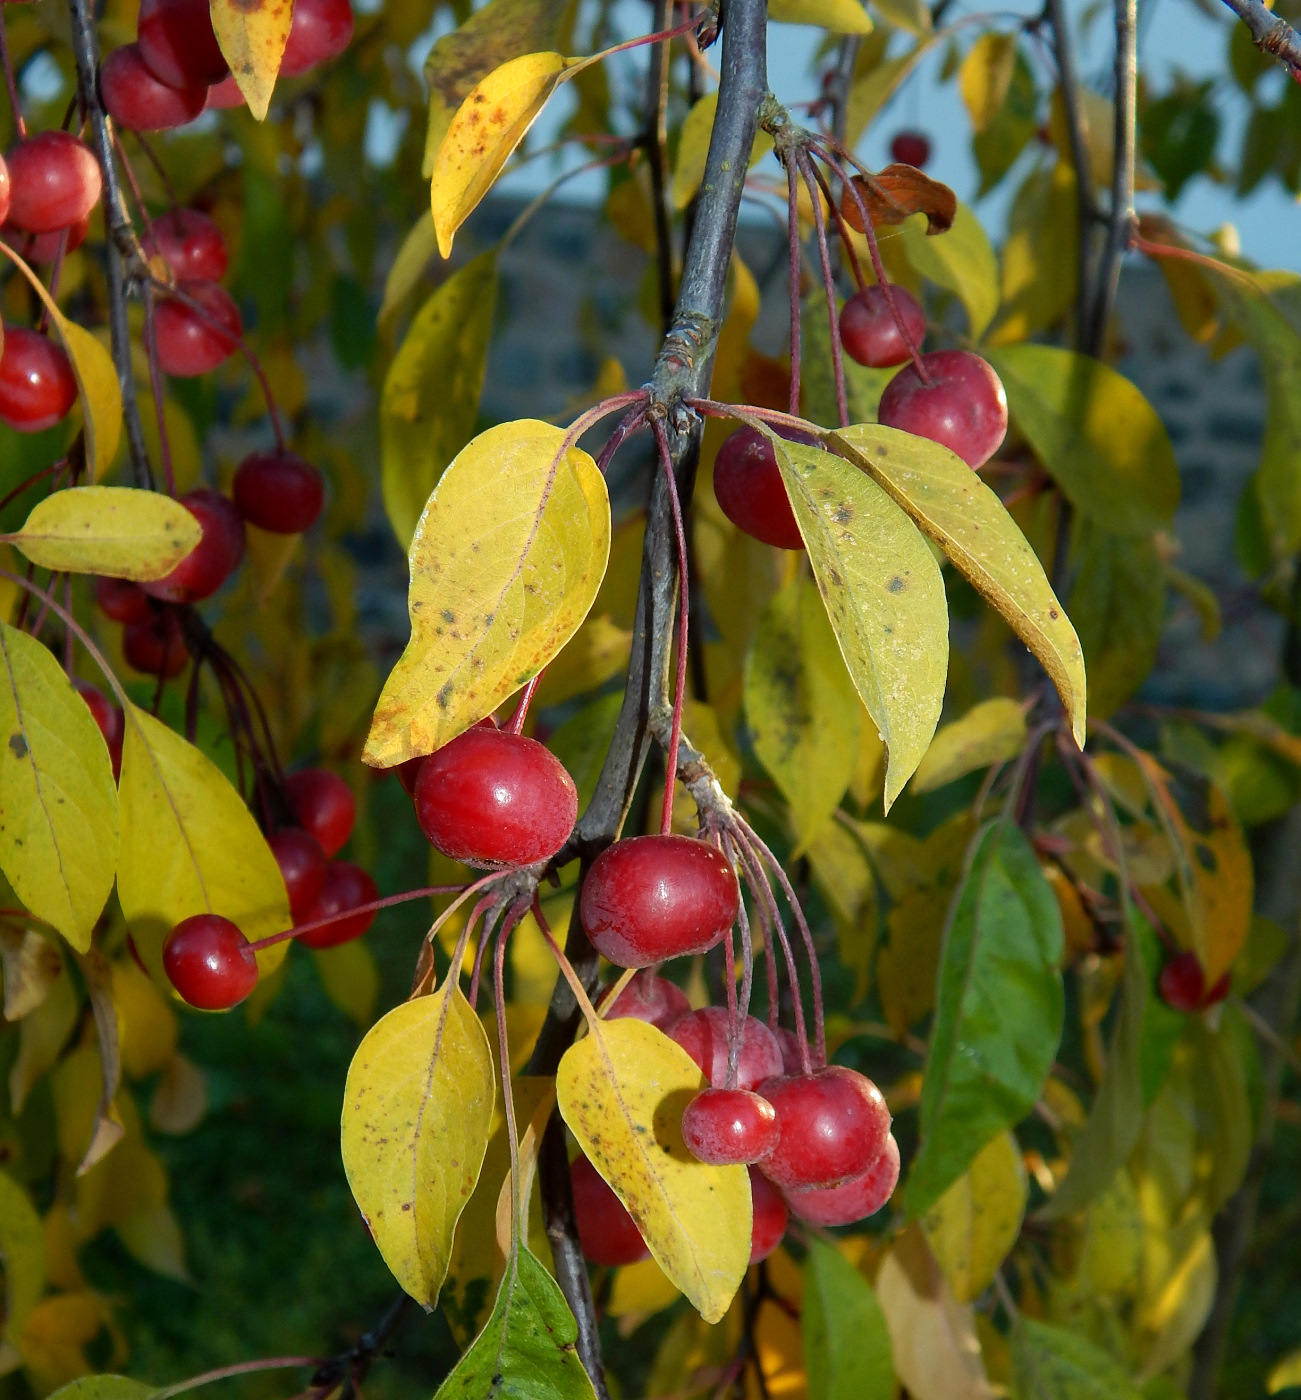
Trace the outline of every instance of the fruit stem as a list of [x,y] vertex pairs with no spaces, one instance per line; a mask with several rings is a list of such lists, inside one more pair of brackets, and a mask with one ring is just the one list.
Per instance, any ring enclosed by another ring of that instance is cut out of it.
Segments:
[[152,285],[147,283],[144,288],[144,336],[150,383],[159,438],[160,453],[167,492],[170,496],[175,496],[175,480],[168,433],[165,418],[165,404],[158,355],[155,319],[155,291]]
[[544,188],[516,217],[501,238],[496,251],[499,256],[507,249],[531,219],[555,194],[562,186],[572,179],[590,172],[629,161],[634,143],[624,140],[625,149],[606,156],[595,157],[589,161],[565,171]]
[[309,932],[314,932],[347,918],[380,910],[415,900],[455,892],[459,896],[438,919],[430,930],[431,935],[461,903],[483,885],[501,873],[495,871],[470,886],[451,885],[420,888],[353,907],[338,914],[299,925],[250,943],[249,947],[254,953]]
[[[470,979],[470,985],[467,998],[472,1006],[477,1008],[479,985],[482,965],[486,949],[491,941],[492,935],[496,927],[496,917],[486,918],[478,941]],[[472,929],[486,910],[492,912],[492,898],[490,894],[475,904],[467,922],[467,928]]]
[[657,416],[651,418],[671,504],[677,543],[679,586],[678,614],[679,622],[674,704],[670,740],[666,756],[664,797],[661,818],[661,835],[668,835],[671,831],[678,756],[686,689],[689,636],[689,584],[685,528],[666,430],[662,418]]
[[16,128],[20,140],[25,140],[27,136],[27,129],[22,113],[12,61],[7,40],[3,6],[0,4],[0,62],[3,66],[5,82]]
[[514,714],[508,723],[505,732],[515,735],[521,734],[533,696],[545,673],[545,667],[527,683],[521,694],[521,697]]
[[493,961],[494,999],[498,1036],[500,1071],[510,1157],[510,1182],[512,1210],[510,1264],[513,1268],[518,1256],[519,1242],[528,1227],[523,1211],[517,1125],[513,1100],[506,1013],[507,1005],[504,984],[504,957],[507,939],[520,920],[522,912],[518,901],[508,912],[497,937]]
[[735,953],[732,931],[730,927],[723,941],[724,977],[728,1011],[728,1056],[724,1087],[734,1090],[737,1086],[742,1023],[739,1013],[735,971]]
[[238,1363],[200,1374],[153,1392],[150,1400],[168,1400],[172,1397],[213,1382],[228,1378],[267,1370],[303,1367],[318,1367],[323,1364],[320,1358],[297,1356],[260,1359]]
[[597,467],[603,476],[607,473],[609,465],[618,449],[629,434],[642,424],[645,416],[645,408],[639,404],[634,406],[616,426],[596,460]]
[[788,197],[789,293],[790,299],[790,371],[789,410],[792,417],[798,417],[800,405],[801,343],[800,293],[801,271],[801,250],[798,211],[798,189],[794,159],[788,159],[786,166]]
[[590,1029],[595,1029],[602,1019],[593,1006],[582,983],[565,954],[557,942],[541,909],[540,901],[535,892],[531,907],[531,911],[556,961],[561,972],[569,986]]
[[[748,917],[743,898],[738,903],[738,920],[741,937],[742,961],[742,984],[739,998],[735,998],[734,983],[733,950],[730,930],[725,945],[725,957],[729,997],[729,1052],[726,1087],[735,1087],[739,1069],[739,1059],[742,1036],[741,1028],[748,1017],[753,984],[753,947]],[[728,832],[722,831],[718,837],[725,857],[734,870],[736,863],[735,852]]]
[[831,265],[820,193],[811,172],[811,163],[805,153],[800,150],[795,157],[811,198],[828,314],[833,371],[840,427],[849,427],[849,416],[835,282]]
[[815,162],[809,160],[809,165],[835,221],[842,248],[850,265],[858,290],[863,293],[867,292],[869,286],[856,251],[852,242],[851,231],[832,193],[830,186]]
[[708,399],[690,399],[683,400],[688,408],[707,417],[730,419],[749,424],[754,420],[779,427],[795,428],[823,439],[827,436],[828,430],[791,413],[749,405],[734,405]]
[[[12,501],[29,489],[47,475],[54,475],[54,480],[51,487],[51,492],[58,489],[60,475],[68,468],[68,460],[66,456],[58,461],[38,471],[21,482],[0,499],[0,511],[4,510]],[[14,537],[7,535],[0,538],[6,542]]]

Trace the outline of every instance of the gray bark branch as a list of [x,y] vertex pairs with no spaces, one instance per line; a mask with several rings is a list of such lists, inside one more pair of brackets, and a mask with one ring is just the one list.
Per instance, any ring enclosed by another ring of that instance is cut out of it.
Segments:
[[1280,63],[1295,78],[1301,79],[1301,36],[1282,18],[1272,13],[1261,0],[1224,0],[1225,4],[1239,17],[1248,28],[1257,47]]

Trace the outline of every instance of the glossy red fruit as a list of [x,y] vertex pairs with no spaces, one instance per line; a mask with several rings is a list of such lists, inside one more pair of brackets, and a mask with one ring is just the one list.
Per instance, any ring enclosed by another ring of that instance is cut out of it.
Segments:
[[888,289],[895,308],[892,313],[884,288],[874,284],[848,298],[840,313],[840,332],[845,353],[862,366],[881,368],[903,364],[910,356],[908,345],[896,319],[895,311],[903,321],[914,345],[920,349],[926,333],[925,313],[915,298],[904,288],[893,285]]
[[110,756],[114,780],[119,779],[124,739],[125,725],[124,713],[121,707],[115,704],[98,688],[86,682],[76,681],[74,686],[87,705],[104,738]]
[[1008,419],[1006,396],[999,377],[985,360],[970,351],[948,350],[926,354],[920,358],[930,382],[923,383],[914,364],[905,365],[885,388],[878,410],[878,422],[945,445],[974,469],[989,459],[1000,446],[1006,434]]
[[352,940],[364,934],[374,921],[377,911],[370,910],[347,917],[339,917],[379,899],[378,890],[370,874],[357,865],[342,861],[331,861],[327,868],[321,893],[302,921],[305,925],[323,919],[334,920],[329,924],[298,936],[296,941],[315,949],[329,948]]
[[427,759],[416,782],[415,805],[418,821],[428,840],[447,857],[479,866],[523,866],[547,860],[559,850],[571,832],[577,815],[577,792],[572,779],[559,760],[535,740],[498,730],[475,727],[459,735]]
[[198,309],[177,297],[161,300],[155,311],[155,331],[159,364],[164,373],[178,377],[196,377],[213,371],[236,351],[242,332],[242,320],[237,306],[225,289],[215,282],[193,279],[178,284],[178,291],[198,305]]
[[606,1020],[638,1019],[664,1030],[682,1016],[690,1013],[691,1007],[685,992],[672,982],[643,970],[634,976],[605,1014]]
[[426,757],[422,755],[405,761],[397,765],[394,769],[401,785],[408,796],[414,798],[415,787],[422,767]]
[[74,251],[84,243],[89,230],[89,218],[82,218],[66,228],[44,233],[28,233],[9,223],[0,228],[0,240],[10,247],[29,263],[51,264],[57,260],[62,250],[64,256]]
[[165,601],[183,603],[199,601],[215,593],[242,561],[246,545],[244,522],[232,501],[221,493],[203,486],[189,492],[179,500],[201,525],[202,533],[199,543],[164,578],[141,585],[148,594]]
[[785,1234],[788,1222],[788,1207],[779,1192],[755,1167],[749,1167],[752,1196],[752,1242],[750,1264],[756,1264],[773,1253]]
[[897,134],[892,140],[890,149],[892,159],[897,162],[908,164],[920,169],[928,163],[931,153],[931,142],[925,134],[917,131],[906,130]]
[[314,836],[300,828],[287,828],[269,837],[268,844],[275,858],[285,885],[292,917],[295,923],[304,922],[321,893],[326,880],[327,858]]
[[769,1157],[777,1145],[780,1134],[775,1112],[767,1100],[750,1090],[712,1088],[701,1092],[687,1106],[682,1115],[682,1135],[688,1150],[700,1161],[715,1165],[728,1165],[758,1163]]
[[313,464],[290,452],[256,452],[245,458],[237,470],[232,485],[233,498],[245,521],[271,533],[296,534],[309,529],[319,516],[324,500],[324,486],[321,474]]
[[285,780],[285,793],[299,822],[315,838],[327,857],[334,857],[351,836],[356,816],[356,803],[351,789],[345,781],[331,770],[310,768],[288,775]]
[[69,358],[61,346],[35,330],[22,327],[6,329],[0,359],[0,421],[18,432],[33,433],[52,427],[64,418],[77,400],[77,385]]
[[[729,1015],[725,1008],[707,1007],[689,1013],[673,1023],[665,1032],[696,1062],[711,1087],[723,1089],[726,1081],[729,1050]],[[747,1017],[742,1026],[736,1088],[749,1089],[781,1074],[781,1053],[776,1041],[767,1026],[753,1017]]]
[[892,1134],[887,1136],[884,1148],[876,1162],[863,1173],[833,1185],[788,1191],[785,1196],[790,1209],[800,1219],[819,1226],[835,1226],[851,1224],[875,1213],[888,1202],[897,1184],[900,1171],[900,1161],[897,1143]]
[[[773,447],[757,429],[746,426],[734,431],[720,447],[715,461],[713,481],[715,495],[720,507],[732,522],[745,532],[765,543],[785,549],[803,549],[804,545],[783,483]],[[817,446],[817,439],[791,429],[782,429],[779,434],[789,440]]]
[[583,885],[580,903],[581,922],[594,946],[613,964],[625,967],[647,967],[673,957],[706,952],[722,939],[736,919],[740,895],[736,876],[724,855],[706,842],[683,835],[629,837],[610,846],[594,862]]
[[4,223],[8,216],[11,194],[11,183],[7,163],[0,155],[0,226]]
[[232,109],[246,104],[246,100],[233,74],[229,74],[223,79],[209,88],[207,105],[210,110]]
[[280,77],[297,76],[343,52],[352,40],[354,18],[349,0],[295,0],[290,32],[280,67]]
[[884,1149],[892,1118],[879,1091],[869,1078],[842,1066],[829,1066],[810,1075],[783,1076],[760,1084],[760,1092],[775,1108],[781,1136],[774,1152],[762,1166],[766,1175],[783,1189],[830,1185],[861,1174],[874,1164]]
[[208,0],[142,0],[137,21],[138,41],[144,61],[159,80],[174,87],[206,87],[221,80],[228,72],[228,65],[220,50],[211,21]]
[[32,136],[14,146],[7,157],[11,188],[8,221],[17,228],[29,233],[46,233],[64,229],[86,218],[99,201],[102,189],[100,166],[89,146],[69,133],[52,129]]
[[611,1267],[632,1264],[649,1257],[649,1251],[633,1219],[617,1196],[586,1157],[580,1154],[571,1164],[570,1170],[576,1221],[582,1253],[592,1263]]
[[776,1037],[781,1053],[783,1069],[782,1073],[788,1075],[798,1075],[805,1071],[805,1060],[801,1050],[799,1038],[792,1030],[783,1027],[776,1030]]
[[96,603],[105,616],[114,621],[124,624],[142,621],[151,616],[152,608],[148,597],[139,585],[131,581],[104,576],[97,576],[94,582],[94,594]]
[[154,610],[146,619],[128,624],[124,629],[122,639],[123,653],[128,663],[136,670],[148,675],[174,678],[184,670],[190,658],[179,621],[172,609]]
[[190,1005],[202,1010],[224,1010],[238,1004],[250,994],[259,978],[256,959],[245,936],[235,923],[214,913],[189,917],[174,927],[163,945],[162,960],[167,976],[178,993]]
[[195,119],[205,107],[207,94],[206,86],[175,87],[160,81],[144,62],[138,44],[130,44],[115,50],[102,63],[100,83],[104,106],[119,126],[133,131],[146,132],[166,130],[182,126]]
[[225,274],[228,266],[228,249],[219,228],[208,216],[195,209],[177,209],[162,215],[153,222],[152,235],[143,241],[147,255],[161,255],[179,281],[201,280],[218,282]]

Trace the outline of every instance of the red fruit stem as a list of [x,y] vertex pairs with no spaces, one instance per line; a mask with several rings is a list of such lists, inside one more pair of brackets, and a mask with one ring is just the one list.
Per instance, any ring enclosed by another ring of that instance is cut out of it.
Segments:
[[[53,475],[55,479],[52,484],[51,491],[57,490],[59,486],[59,478],[68,465],[68,458],[64,458],[38,471],[17,485],[0,500],[0,512],[15,499],[47,475]],[[12,539],[12,535],[1,536],[5,541]]]
[[533,696],[545,673],[545,667],[529,681],[522,692],[521,697],[514,714],[506,727],[506,732],[515,735],[521,734]]
[[27,129],[22,113],[12,61],[8,45],[4,15],[3,0],[0,0],[0,63],[3,67],[5,83],[16,128],[20,140],[25,140],[27,136]]
[[133,168],[127,156],[119,132],[113,130],[113,144],[136,206],[149,237],[156,249],[157,242],[154,236],[153,223],[151,219]]
[[811,199],[829,321],[831,352],[840,427],[849,427],[849,416],[835,282],[831,266],[820,194],[811,173],[808,157],[801,152],[796,158]]
[[646,44],[664,42],[680,37],[690,30],[694,30],[699,21],[700,16],[693,16],[674,28],[655,32],[624,41],[593,56],[603,59],[618,53]]
[[800,307],[801,255],[798,212],[798,188],[794,161],[789,161],[786,166],[788,197],[789,292],[790,302],[790,377],[789,408],[791,417],[798,417],[800,405],[801,338]]
[[[738,903],[738,921],[741,938],[742,962],[742,984],[738,1002],[739,1023],[743,1025],[748,1016],[753,988],[753,942],[745,901],[742,897]],[[736,1074],[739,1068],[740,1038],[738,1034],[734,1047],[729,1043],[728,1087],[734,1087]],[[737,863],[735,852],[729,832],[724,830],[719,833],[719,842],[725,857],[734,870]],[[778,996],[774,968],[770,983],[770,1009],[776,1005]],[[729,933],[727,956],[729,963],[731,959],[730,935]]]
[[724,1088],[735,1089],[737,1085],[743,1022],[739,1014],[735,972],[735,954],[732,930],[729,929],[723,941],[724,977],[728,1010],[728,1057]]
[[607,473],[609,465],[618,449],[629,434],[641,425],[645,417],[645,408],[641,405],[636,405],[616,426],[596,460],[597,467],[603,476]]
[[[165,191],[174,213],[179,211],[180,203],[174,186],[164,166],[141,132],[133,132],[136,141],[153,167]],[[119,140],[118,145],[119,153],[122,157],[124,166],[127,162]],[[152,228],[148,215],[142,209],[147,227]]]
[[603,1019],[595,1009],[580,979],[557,942],[541,909],[540,901],[535,893],[531,907],[531,911],[560,969],[590,1027]]
[[852,242],[852,233],[832,193],[830,186],[815,162],[810,160],[809,165],[834,219],[843,251],[850,265],[852,273],[859,291],[866,294],[869,285]]
[[661,820],[661,835],[671,834],[674,795],[686,688],[689,634],[689,582],[685,528],[666,430],[661,417],[651,418],[671,504],[677,543],[679,586],[678,612],[679,616],[678,651],[676,666],[674,710],[665,766],[665,786]]
[[261,1359],[238,1363],[200,1374],[183,1381],[153,1392],[150,1400],[168,1400],[172,1397],[213,1382],[232,1377],[262,1371],[303,1367],[320,1367],[323,1363],[320,1358],[296,1356]]
[[603,400],[579,416],[571,425],[552,460],[551,466],[553,471],[567,452],[589,428],[602,418],[620,409],[636,403],[643,411],[649,400],[649,391],[643,388],[633,391],[629,391]]
[[491,941],[497,922],[493,908],[492,896],[488,895],[476,903],[470,915],[467,926],[472,929],[484,913],[493,913],[493,917],[486,919],[476,946],[476,953],[472,968],[468,997],[471,1006],[477,1007],[479,985],[482,965],[486,950]]
[[[54,262],[51,269],[48,291],[51,301],[57,299],[69,238],[69,230],[65,228],[61,232]],[[47,334],[50,322],[50,306],[43,302],[37,329],[41,334]]]
[[518,1255],[519,1241],[527,1228],[521,1194],[521,1177],[518,1144],[518,1133],[513,1100],[506,1012],[507,1006],[504,984],[504,957],[507,939],[520,920],[522,911],[517,903],[507,914],[497,937],[493,963],[494,985],[494,1002],[498,1035],[500,1071],[510,1157],[512,1214],[510,1259],[512,1267]]
[[[39,637],[52,605],[52,598],[47,596],[43,601],[37,615],[27,632],[35,639]],[[46,585],[51,589],[57,586],[60,577],[58,573],[52,573]]]
[[458,897],[438,919],[430,930],[431,935],[461,903],[490,879],[495,878],[500,872],[494,873],[469,886],[441,886],[420,888],[353,907],[336,915],[295,926],[281,932],[250,943],[250,950],[257,952],[308,932],[313,932],[357,915],[374,912],[414,900],[450,893],[458,893]]
[[144,288],[144,340],[160,447],[160,453],[167,492],[170,496],[175,497],[175,479],[165,418],[164,393],[158,355],[155,318],[155,288],[147,282]]
[[689,398],[684,400],[687,407],[707,417],[730,419],[752,425],[756,422],[797,429],[824,439],[829,431],[794,414],[750,405],[734,405],[708,399]]

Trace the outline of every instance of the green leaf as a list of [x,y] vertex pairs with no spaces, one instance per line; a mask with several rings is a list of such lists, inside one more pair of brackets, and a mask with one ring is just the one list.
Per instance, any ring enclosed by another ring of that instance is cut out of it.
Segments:
[[0,1172],[0,1261],[3,1265],[4,1326],[0,1333],[0,1343],[16,1346],[25,1318],[43,1294],[45,1281],[45,1248],[42,1222],[25,1190],[8,1173]]
[[987,126],[973,135],[972,148],[981,176],[976,198],[983,196],[1003,179],[1039,128],[1039,96],[1035,75],[1024,53],[1017,50],[1014,55],[1009,85],[999,106],[990,116]]
[[877,727],[886,750],[885,806],[888,810],[928,749],[941,711],[948,664],[948,608],[938,565],[916,527],[881,488],[844,458],[769,434],[816,581],[852,680]]
[[1068,162],[1060,159],[1055,164],[1033,170],[1017,192],[1008,215],[1007,234],[1003,244],[1001,266],[1002,315],[991,336],[992,343],[1005,344],[1023,340],[1059,322],[1076,299],[1078,280],[1079,220],[1075,178]]
[[157,1393],[157,1388],[124,1376],[113,1374],[92,1374],[79,1377],[54,1391],[46,1400],[142,1400]]
[[1086,683],[1084,659],[1075,631],[1056,597],[1037,556],[994,492],[954,454],[940,445],[880,425],[856,425],[831,436],[833,446],[848,448],[853,458],[945,553],[966,578],[1003,616],[1048,672],[1066,707],[1077,743],[1083,748],[1086,719]]
[[1078,1333],[1021,1317],[1011,1337],[1012,1382],[1011,1391],[1012,1400],[1140,1400],[1140,1394],[1128,1375],[1110,1355]]
[[890,1337],[883,1311],[870,1284],[835,1246],[812,1236],[805,1264],[802,1320],[809,1400],[892,1400],[895,1390]]
[[818,592],[809,579],[797,578],[771,600],[759,620],[746,661],[744,676],[745,713],[755,752],[788,802],[799,848],[803,849],[835,810],[850,781],[859,749],[862,707],[847,672]]
[[436,993],[407,1001],[386,1014],[365,1036],[354,1057],[346,1080],[341,1130],[343,1167],[354,1197],[381,1254],[400,1285],[422,1305],[433,1308],[447,1273],[456,1223],[475,1188],[489,1138],[495,1095],[495,1074],[486,1031],[451,976]]
[[920,1100],[921,1146],[910,1173],[906,1201],[910,1217],[920,1217],[967,1170],[985,1144],[1026,1115],[1038,1099],[1053,1062],[1062,1029],[1064,998],[1059,967],[1063,951],[1063,930],[1057,902],[1026,837],[1014,823],[1000,819],[987,825],[974,839],[966,873],[949,913],[938,981],[937,1005]]
[[1015,700],[997,697],[978,704],[959,720],[944,726],[938,731],[913,780],[912,790],[916,793],[931,791],[979,769],[1010,760],[1018,755],[1026,743],[1027,732],[1023,707]]
[[[901,244],[910,264],[919,275],[956,295],[967,310],[971,338],[981,339],[998,309],[1000,296],[997,258],[982,225],[970,206],[959,201],[953,224],[942,236],[927,235],[925,216],[919,215],[909,218],[900,229]],[[850,415],[858,422],[860,415]]]
[[483,382],[498,285],[495,250],[480,255],[446,279],[416,314],[386,375],[380,407],[382,493],[387,514],[400,544],[407,548],[429,497],[445,469],[473,434]]
[[1166,575],[1152,540],[1118,535],[1085,518],[1080,523],[1075,574],[1069,607],[1083,647],[1089,682],[1090,714],[1105,719],[1138,690],[1155,664],[1166,613]]
[[594,1400],[595,1390],[576,1353],[577,1325],[559,1287],[539,1261],[522,1245],[501,1283],[494,1308],[483,1329],[436,1393],[435,1400],[489,1400],[510,1396],[510,1400]]
[[1006,388],[1011,417],[1047,470],[1075,507],[1117,534],[1142,535],[1169,525],[1179,501],[1180,483],[1173,448],[1161,419],[1136,386],[1110,367],[1079,353],[1050,346],[1026,344],[991,350],[988,357]]
[[36,917],[50,923],[81,953],[89,948],[93,929],[111,892],[118,856],[119,804],[106,743],[85,701],[74,689],[54,656],[37,639],[0,623],[0,806],[0,865],[21,901]]

